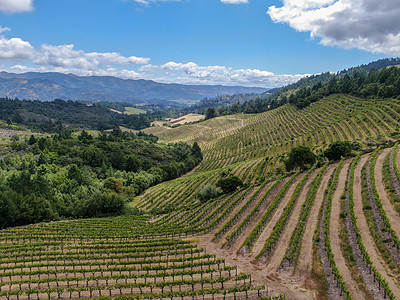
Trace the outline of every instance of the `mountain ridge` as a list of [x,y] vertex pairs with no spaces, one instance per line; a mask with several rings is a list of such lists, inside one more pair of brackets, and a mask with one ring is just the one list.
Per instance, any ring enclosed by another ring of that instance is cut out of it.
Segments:
[[2,71],[0,74],[0,96],[23,99],[47,101],[53,100],[57,98],[65,100],[106,101],[136,103],[146,102],[147,103],[163,103],[181,99],[190,100],[200,100],[206,97],[214,97],[218,95],[223,95],[241,93],[261,93],[269,90],[265,88],[235,86],[211,85],[186,85],[174,83],[161,83],[151,80],[140,79],[136,80],[130,79],[126,79],[110,76],[80,76],[72,74],[66,74],[55,72],[49,72],[45,73],[33,72],[21,73],[19,74]]

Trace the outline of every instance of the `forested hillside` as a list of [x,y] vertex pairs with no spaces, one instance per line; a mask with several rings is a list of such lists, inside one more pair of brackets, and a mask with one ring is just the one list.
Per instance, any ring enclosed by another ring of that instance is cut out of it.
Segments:
[[288,103],[294,104],[300,108],[304,108],[311,103],[319,100],[326,96],[336,93],[345,93],[360,97],[374,97],[387,98],[400,96],[400,85],[399,76],[400,72],[398,66],[400,63],[400,58],[392,58],[388,59],[384,59],[364,65],[347,69],[337,73],[326,72],[318,75],[314,75],[306,77],[293,84],[277,89],[273,89],[258,95],[252,95],[240,94],[223,98],[205,99],[190,108],[194,111],[205,113],[209,107],[216,108],[216,115],[226,115],[238,113],[258,113],[272,109]]
[[0,228],[39,222],[45,220],[56,220],[68,218],[93,217],[137,213],[128,209],[127,203],[131,197],[138,195],[151,186],[167,180],[177,178],[195,167],[202,159],[201,152],[196,143],[192,147],[186,144],[160,145],[154,143],[154,136],[141,133],[137,135],[120,131],[118,127],[110,133],[101,133],[97,138],[84,131],[77,136],[72,136],[70,130],[51,136],[37,138],[33,135],[25,139],[12,138],[11,152],[0,160],[1,173],[0,210]]

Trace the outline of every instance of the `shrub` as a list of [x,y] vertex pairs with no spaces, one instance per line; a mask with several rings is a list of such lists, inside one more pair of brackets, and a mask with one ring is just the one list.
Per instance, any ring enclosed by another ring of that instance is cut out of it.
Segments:
[[288,172],[289,171],[298,168],[303,171],[315,163],[316,159],[316,155],[311,151],[309,147],[303,146],[299,146],[294,148],[293,148],[289,154],[288,153],[288,158],[285,162],[285,166]]
[[218,181],[216,185],[225,193],[229,193],[233,192],[239,187],[243,186],[243,181],[239,178],[236,176],[228,176],[230,177],[223,178]]
[[198,198],[199,198],[201,202],[205,202],[218,196],[218,193],[215,187],[211,185],[204,185],[198,193]]
[[335,161],[340,159],[342,157],[347,157],[351,156],[352,150],[352,146],[351,142],[347,141],[338,141],[331,144],[330,145],[326,151],[325,149],[324,156],[326,157],[331,161]]

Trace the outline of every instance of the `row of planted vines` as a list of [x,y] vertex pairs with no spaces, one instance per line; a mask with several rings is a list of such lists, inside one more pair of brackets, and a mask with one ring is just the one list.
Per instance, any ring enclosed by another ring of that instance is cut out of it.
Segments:
[[[166,204],[170,199],[177,206],[167,214],[161,215],[153,223],[168,228],[180,227],[189,236],[199,237],[202,244],[220,254],[227,253],[228,258],[238,259],[247,263],[251,272],[263,275],[270,288],[300,299],[327,297],[333,299],[395,299],[400,293],[399,251],[400,221],[399,201],[400,197],[400,148],[396,142],[400,126],[400,100],[362,100],[348,95],[333,95],[321,100],[302,110],[289,105],[253,116],[234,115],[227,123],[227,117],[220,118],[220,127],[198,125],[199,135],[203,137],[212,132],[213,140],[195,138],[203,148],[204,160],[192,175],[185,177],[187,184],[181,189],[177,180],[161,186],[161,190],[172,191],[171,196],[166,196]],[[360,144],[350,157],[341,162],[330,163],[322,161],[306,172],[284,172],[284,153],[300,145],[307,145],[318,155],[323,153],[331,143],[344,140],[355,141]],[[214,184],[227,173],[237,176],[245,180],[246,184],[233,193],[220,195],[207,201],[201,201],[195,196],[198,189],[207,184]],[[281,283],[280,274],[286,278],[290,274],[294,280],[304,284],[311,278],[320,287],[312,294],[290,294],[290,289],[280,288]],[[136,199],[138,206],[145,207],[148,199],[160,191],[155,189]],[[169,132],[164,132],[166,140]],[[189,135],[184,140],[191,141]]]

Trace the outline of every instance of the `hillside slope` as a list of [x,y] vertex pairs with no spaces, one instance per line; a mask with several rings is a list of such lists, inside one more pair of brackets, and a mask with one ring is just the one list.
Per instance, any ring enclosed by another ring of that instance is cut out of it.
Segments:
[[[363,100],[352,96],[337,94],[325,98],[302,110],[288,104],[264,113],[253,115],[230,115],[176,128],[150,128],[145,131],[158,135],[161,140],[167,142],[199,142],[205,159],[191,174],[170,182],[156,186],[134,200],[133,206],[149,211],[155,208],[173,212],[160,217],[154,224],[198,235],[193,239],[212,253],[239,267],[276,291],[290,295],[295,299],[328,297],[332,299],[340,299],[345,293],[353,299],[382,299],[388,295],[399,294],[400,279],[398,269],[391,267],[400,256],[392,247],[400,246],[396,225],[400,216],[396,198],[383,195],[386,187],[398,186],[398,161],[393,161],[393,154],[398,152],[397,143],[393,148],[393,141],[397,138],[400,125],[400,101],[395,99],[380,100],[376,99]],[[330,143],[341,140],[355,141],[362,147],[376,148],[375,152],[362,157],[372,169],[361,181],[372,189],[360,199],[345,193],[346,186],[353,186],[356,192],[360,188],[352,181],[351,176],[359,165],[357,158],[348,160],[339,164],[321,166],[302,174],[290,174],[286,181],[280,182],[283,171],[282,155],[299,145],[307,145],[319,155]],[[232,194],[202,204],[195,195],[204,185],[216,183],[226,171],[245,181],[245,187]],[[367,228],[351,217],[350,208],[355,201],[370,202],[376,223],[371,219]],[[380,245],[378,251],[366,240],[356,240],[359,229],[372,234],[372,239]],[[376,156],[388,155],[392,155],[387,163],[386,183],[382,179],[382,159],[376,160]],[[380,259],[380,265],[365,258],[352,259],[361,250]],[[393,231],[384,233],[383,223],[392,224]],[[314,243],[313,233],[319,231],[321,236],[318,243]],[[376,146],[381,144],[389,147],[383,152]],[[325,272],[327,285],[320,280]],[[376,232],[385,235],[381,240],[377,237]],[[375,270],[372,275],[366,274],[365,270]],[[305,254],[302,249],[313,250]],[[379,276],[380,281],[374,281],[374,277]],[[374,185],[379,192],[373,193]],[[378,172],[375,178],[370,173]],[[314,218],[308,218],[310,212]]]

